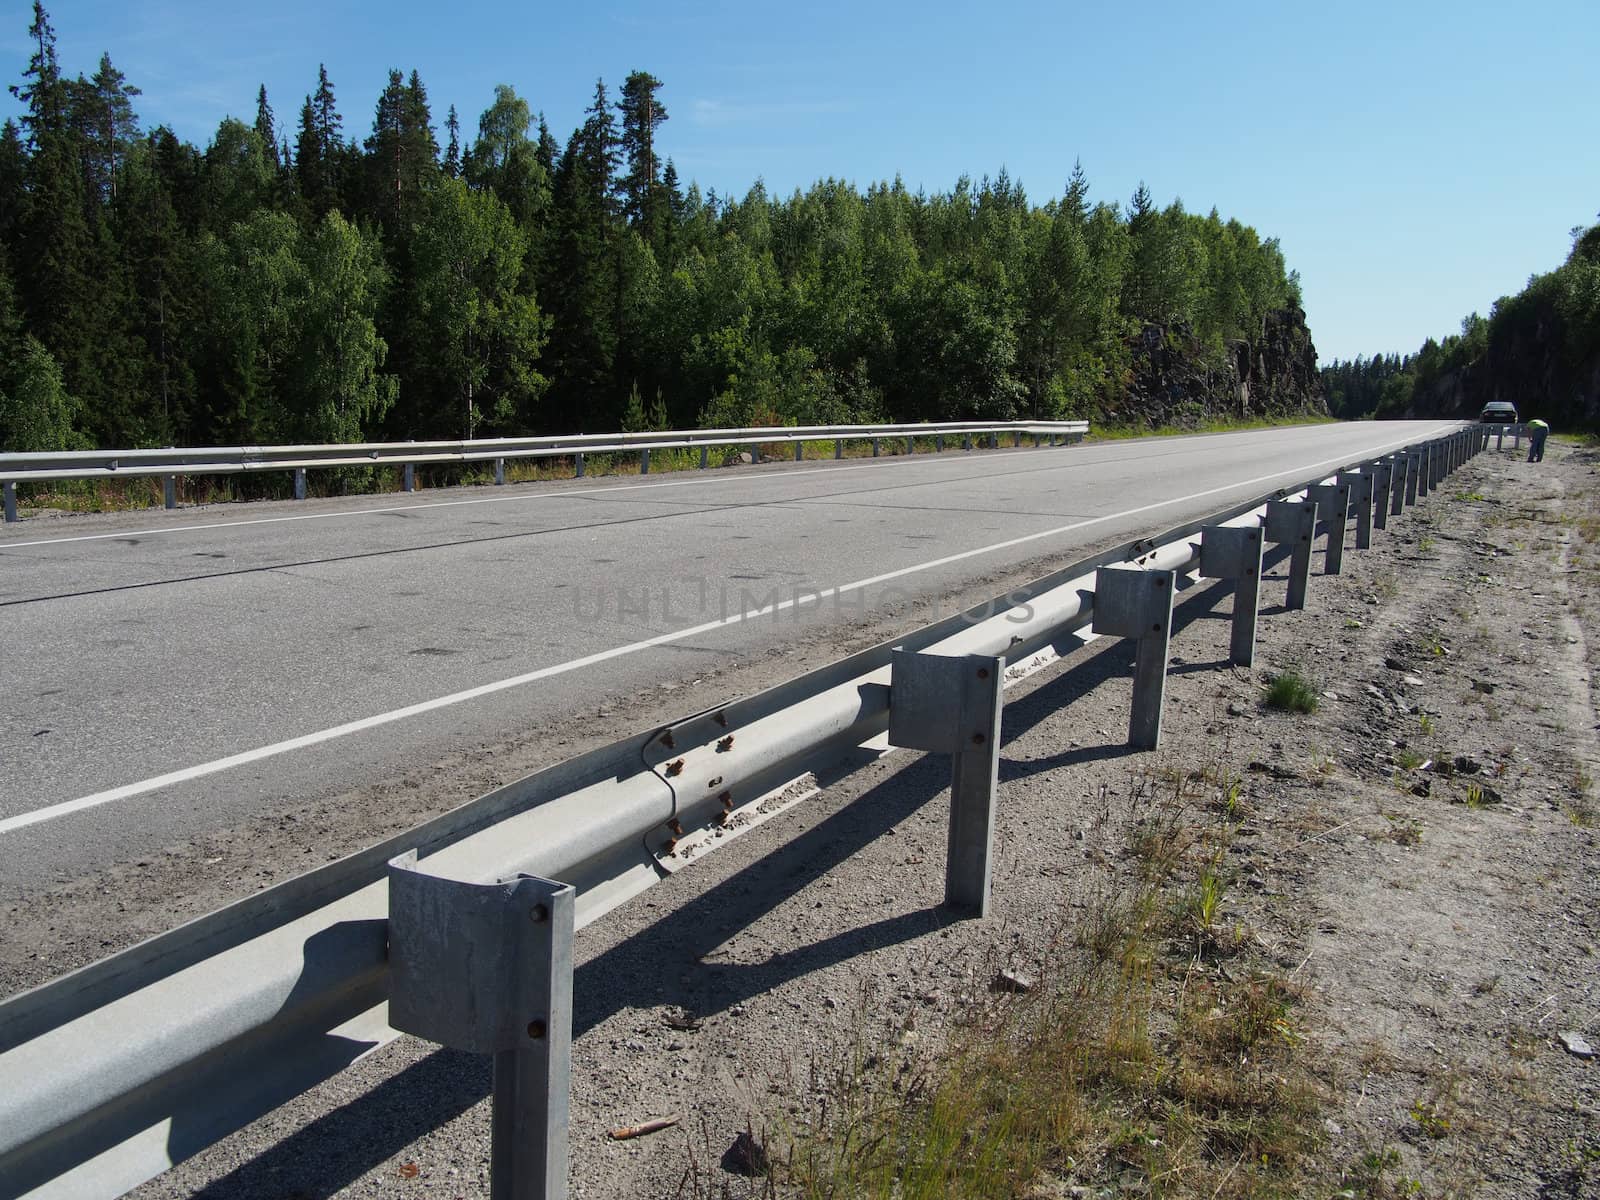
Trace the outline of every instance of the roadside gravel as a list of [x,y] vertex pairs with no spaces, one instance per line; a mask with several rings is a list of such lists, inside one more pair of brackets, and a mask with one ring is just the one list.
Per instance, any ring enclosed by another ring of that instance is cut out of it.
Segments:
[[[1230,842],[1222,917],[1306,990],[1301,1030],[1325,1109],[1326,1138],[1307,1169],[1332,1195],[1376,1163],[1392,1188],[1414,1179],[1426,1195],[1506,1197],[1593,1195],[1600,1175],[1600,1067],[1564,1048],[1563,1032],[1600,1044],[1600,854],[1594,653],[1600,642],[1600,475],[1595,452],[1553,444],[1542,469],[1493,452],[1476,458],[1331,577],[1314,576],[1305,612],[1282,611],[1283,566],[1268,574],[1255,669],[1226,668],[1228,591],[1208,584],[1181,594],[1161,751],[1126,752],[1130,651],[1106,640],[1008,693],[991,920],[954,921],[940,909],[949,777],[943,759],[904,752],[888,755],[669,879],[580,935],[571,1136],[574,1196],[761,1195],[766,1183],[723,1171],[724,1154],[747,1126],[775,1150],[815,1121],[839,1062],[899,1046],[935,1054],[951,1022],[986,996],[998,970],[1037,971],[1063,925],[1128,870],[1120,850],[1149,814],[1152,783],[1201,775],[1242,779],[1243,817]],[[487,1065],[406,1038],[139,1191],[145,1197],[487,1196]],[[1265,675],[1294,665],[1315,679],[1322,701],[1313,715],[1273,713],[1261,704]],[[681,1124],[641,1139],[610,1141],[606,1130],[672,1114]],[[57,909],[64,923],[81,915],[98,891],[80,884]],[[489,771],[495,747],[462,757],[466,772]],[[1128,1185],[1116,1179],[1078,1181],[1100,1195]],[[3,964],[10,980],[28,977],[27,959]],[[716,681],[685,690],[683,707]]]

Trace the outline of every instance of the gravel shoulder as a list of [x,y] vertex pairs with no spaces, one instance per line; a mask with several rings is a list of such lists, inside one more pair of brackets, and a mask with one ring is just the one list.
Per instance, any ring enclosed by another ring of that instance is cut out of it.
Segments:
[[[1426,1195],[1509,1197],[1595,1195],[1600,1172],[1600,1067],[1565,1048],[1564,1033],[1600,1046],[1600,857],[1595,648],[1600,648],[1600,461],[1594,451],[1553,443],[1543,466],[1484,453],[1346,561],[1341,577],[1313,576],[1307,610],[1282,612],[1283,566],[1267,576],[1255,669],[1226,668],[1229,593],[1209,584],[1181,594],[1161,751],[1127,753],[1129,649],[1104,640],[1008,693],[994,877],[996,916],[955,922],[940,907],[949,776],[944,760],[904,752],[888,755],[666,881],[580,935],[571,1137],[575,1196],[761,1195],[767,1183],[724,1171],[723,1154],[747,1125],[775,1148],[813,1127],[841,1063],[895,1048],[933,1055],[1002,969],[1038,973],[1070,923],[1130,870],[1125,852],[1165,780],[1238,779],[1242,809],[1228,846],[1221,919],[1302,990],[1303,1057],[1316,1081],[1326,1133],[1304,1170],[1318,1194],[1393,1195],[1410,1180]],[[487,1064],[405,1038],[139,1191],[149,1197],[487,1196]],[[220,843],[182,847],[124,880],[70,881],[40,902],[12,904],[0,985],[91,958],[140,934],[142,903],[199,860],[237,876],[269,840],[260,885],[360,838],[347,813],[375,799],[352,795]],[[1280,714],[1262,706],[1264,676],[1293,666],[1314,678],[1322,701],[1313,715]],[[449,765],[461,787],[531,765],[510,748],[479,746]],[[392,820],[426,816],[437,788],[423,780],[397,793]],[[613,1142],[606,1131],[671,1114],[682,1122],[661,1134]],[[1070,1180],[1048,1195],[1116,1195],[1126,1180]],[[605,717],[596,739],[631,726],[665,694]],[[686,684],[670,702],[686,710],[727,681]],[[222,873],[177,902],[203,911]],[[774,679],[800,670],[804,653],[774,659]]]

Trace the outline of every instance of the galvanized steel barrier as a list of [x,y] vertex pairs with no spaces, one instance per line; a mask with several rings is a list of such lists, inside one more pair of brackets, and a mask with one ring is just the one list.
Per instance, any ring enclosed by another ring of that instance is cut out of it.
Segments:
[[987,913],[1003,685],[1007,676],[1048,664],[1102,635],[1137,640],[1129,745],[1158,745],[1174,596],[1193,577],[1234,581],[1231,661],[1252,664],[1263,557],[1269,543],[1288,551],[1288,608],[1304,607],[1315,537],[1325,534],[1324,571],[1337,574],[1352,516],[1358,547],[1488,443],[1487,431],[1470,426],[1073,564],[1029,586],[769,690],[674,722],[547,768],[381,844],[227,907],[0,1005],[0,1197],[112,1197],[165,1170],[406,1032],[494,1057],[493,1195],[551,1200],[566,1195],[573,934],[617,905],[772,814],[762,802],[801,778],[820,788],[891,744],[950,754],[954,763],[945,898],[956,911]]
[[415,466],[493,462],[496,485],[505,484],[505,462],[523,459],[572,458],[577,476],[584,475],[586,456],[600,453],[639,453],[641,473],[648,473],[651,450],[700,449],[700,468],[708,467],[710,448],[793,444],[795,460],[801,459],[805,442],[834,441],[834,457],[841,458],[847,441],[870,441],[876,457],[884,440],[905,440],[908,452],[914,452],[916,438],[934,438],[939,451],[946,437],[960,438],[964,449],[972,449],[976,438],[997,447],[1002,434],[1011,436],[1018,447],[1030,435],[1037,444],[1081,440],[1089,430],[1087,421],[997,421],[862,425],[771,427],[578,435],[460,441],[150,449],[0,454],[0,481],[6,522],[18,520],[16,485],[67,480],[161,477],[166,509],[177,507],[177,477],[277,472],[292,473],[294,498],[305,499],[308,470],[347,467],[400,466],[403,491],[415,490]]

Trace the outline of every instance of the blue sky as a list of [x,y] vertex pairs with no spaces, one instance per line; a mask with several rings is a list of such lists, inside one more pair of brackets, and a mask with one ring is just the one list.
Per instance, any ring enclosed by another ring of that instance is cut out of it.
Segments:
[[[103,49],[144,93],[136,103],[145,127],[163,123],[203,146],[225,114],[252,120],[257,84],[265,83],[280,124],[291,126],[326,62],[348,135],[365,137],[389,67],[420,70],[440,126],[452,102],[470,136],[497,83],[511,83],[565,141],[602,76],[613,91],[633,68],[659,76],[670,117],[659,143],[686,181],[741,194],[759,177],[778,195],[830,175],[866,184],[899,174],[912,189],[948,190],[962,172],[977,178],[1005,167],[1039,204],[1062,188],[1075,159],[1082,159],[1095,198],[1125,201],[1142,179],[1158,200],[1236,218],[1281,241],[1290,266],[1301,272],[1311,328],[1322,359],[1413,349],[1564,260],[1571,228],[1600,216],[1600,8],[1591,0],[1349,2],[1318,5],[1243,2],[1110,4],[905,2],[518,4],[481,0],[360,4],[279,0],[242,5],[191,0],[58,0],[49,6],[64,69],[91,74]],[[8,0],[0,17],[0,77],[16,83],[30,53],[25,0]],[[18,110],[5,94],[0,116]]]

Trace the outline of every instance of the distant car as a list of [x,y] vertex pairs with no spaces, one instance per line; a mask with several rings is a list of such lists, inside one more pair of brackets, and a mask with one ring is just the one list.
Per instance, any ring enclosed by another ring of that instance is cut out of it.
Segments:
[[1484,408],[1480,415],[1480,423],[1509,424],[1518,424],[1518,414],[1514,404],[1507,402],[1490,402]]

